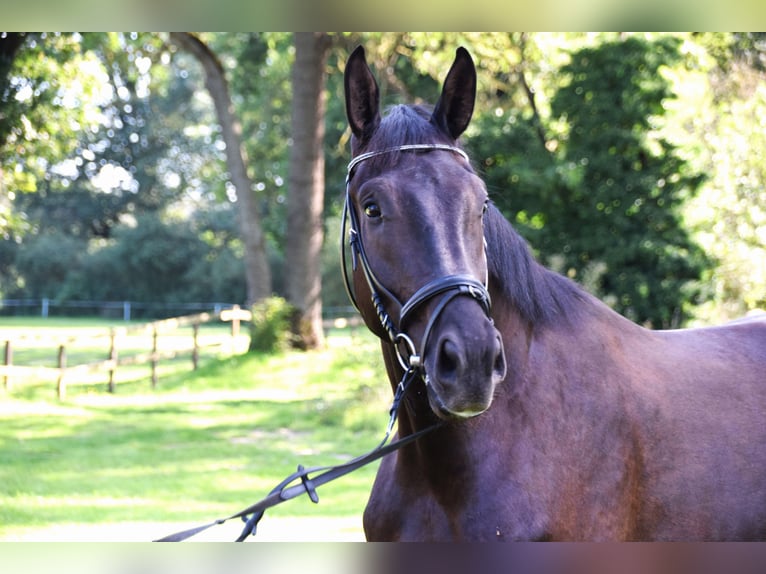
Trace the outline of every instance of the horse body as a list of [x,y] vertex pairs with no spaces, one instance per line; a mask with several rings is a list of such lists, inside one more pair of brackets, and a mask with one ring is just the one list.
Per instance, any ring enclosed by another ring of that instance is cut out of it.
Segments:
[[[565,321],[553,327],[522,326],[515,316],[518,336],[509,340],[505,350],[511,374],[498,386],[492,408],[480,416],[443,429],[383,461],[364,517],[369,540],[719,540],[766,539],[766,465],[764,461],[766,397],[766,321],[680,332],[652,332],[635,325],[584,294],[584,305],[573,324]],[[414,398],[401,415],[400,432],[412,432],[429,420],[426,406]]]
[[[382,338],[383,359],[393,388],[402,379],[405,365],[389,322],[389,313],[412,341],[412,359],[422,360],[425,376],[408,390],[400,410],[398,432],[401,437],[425,428],[441,417],[449,423],[383,459],[363,519],[369,540],[700,540],[766,539],[766,320],[759,318],[699,330],[651,331],[629,322],[570,281],[535,263],[525,242],[492,204],[481,217],[477,210],[487,190],[452,147],[471,117],[476,76],[468,53],[459,51],[432,116],[401,105],[382,120],[378,114],[377,87],[359,49],[350,59],[346,71],[347,112],[353,133],[354,180],[350,169],[347,203],[360,223],[353,229],[364,248],[363,264],[352,275],[360,311],[369,327]],[[429,294],[441,275],[452,281],[468,276],[469,290],[486,281],[492,310],[488,319],[474,296]],[[430,296],[412,313],[408,302],[425,288]],[[389,158],[389,150],[413,149]]]

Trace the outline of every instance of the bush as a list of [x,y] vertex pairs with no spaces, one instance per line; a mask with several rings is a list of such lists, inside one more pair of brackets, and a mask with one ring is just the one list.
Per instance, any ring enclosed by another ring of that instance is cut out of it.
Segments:
[[290,321],[295,309],[283,298],[274,296],[263,300],[252,306],[251,337],[249,351],[257,351],[272,352],[286,349],[290,346],[291,338]]
[[[35,236],[21,244],[12,244],[15,248],[15,272],[22,279],[14,284],[7,283],[5,296],[19,298],[46,298],[56,299],[61,296],[61,287],[69,275],[79,270],[87,252],[87,242],[54,231]],[[3,280],[7,281],[13,273],[4,274]]]

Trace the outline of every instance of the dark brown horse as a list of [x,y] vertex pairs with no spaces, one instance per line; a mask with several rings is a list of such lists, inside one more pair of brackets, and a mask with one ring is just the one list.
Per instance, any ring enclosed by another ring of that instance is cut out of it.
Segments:
[[695,540],[766,539],[766,321],[762,318],[699,330],[649,331],[627,320],[571,282],[536,263],[524,242],[487,198],[487,191],[456,142],[471,120],[476,88],[475,68],[468,52],[459,48],[436,107],[396,106],[381,118],[377,84],[359,47],[348,60],[345,74],[346,106],[353,137],[347,190],[355,268],[351,276],[357,303],[369,328],[381,337],[386,370],[394,387],[410,367],[423,375],[407,390],[397,429],[403,437],[442,419],[447,424],[383,460],[364,516],[365,533],[370,540]]

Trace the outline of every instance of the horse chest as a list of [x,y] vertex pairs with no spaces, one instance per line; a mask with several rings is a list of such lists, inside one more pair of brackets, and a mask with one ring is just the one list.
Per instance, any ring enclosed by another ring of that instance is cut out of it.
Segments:
[[495,474],[493,479],[486,479],[493,473],[480,473],[480,480],[459,475],[453,476],[444,475],[434,484],[421,474],[419,478],[396,466],[395,457],[389,457],[380,467],[364,516],[365,534],[370,541],[482,541],[539,540],[551,537],[546,514],[540,510],[542,506],[530,489],[522,488],[513,478],[501,473]]

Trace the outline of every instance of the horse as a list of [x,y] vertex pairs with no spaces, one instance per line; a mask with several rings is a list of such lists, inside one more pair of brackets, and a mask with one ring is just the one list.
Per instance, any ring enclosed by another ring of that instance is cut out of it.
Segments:
[[403,438],[438,422],[442,426],[382,459],[362,518],[365,537],[373,541],[487,541],[766,540],[766,321],[762,316],[721,326],[669,331],[649,330],[626,319],[572,281],[538,264],[526,243],[489,199],[487,190],[458,141],[473,116],[477,85],[475,66],[467,50],[458,47],[435,106],[397,104],[381,114],[379,88],[360,45],[348,58],[344,72],[345,106],[351,133],[351,154],[346,189],[352,269],[344,272],[354,301],[367,327],[380,338],[383,362],[394,390],[408,370],[419,373],[402,400],[396,432]]

